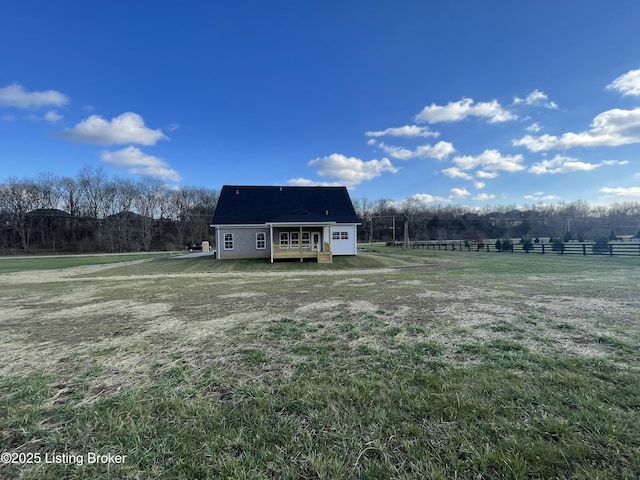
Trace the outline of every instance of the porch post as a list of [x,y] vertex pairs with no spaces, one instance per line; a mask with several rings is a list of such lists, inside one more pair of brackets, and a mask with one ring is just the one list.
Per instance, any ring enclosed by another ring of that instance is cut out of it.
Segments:
[[302,226],[300,226],[299,231],[299,237],[298,242],[299,240],[299,245],[300,261],[303,262],[303,258],[302,239]]
[[270,239],[270,263],[274,263],[274,253],[273,234],[273,226],[271,225],[269,225]]

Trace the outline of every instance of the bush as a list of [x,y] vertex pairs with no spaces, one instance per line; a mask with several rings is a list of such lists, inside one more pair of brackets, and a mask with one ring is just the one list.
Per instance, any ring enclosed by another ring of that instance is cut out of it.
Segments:
[[592,252],[595,254],[604,254],[609,253],[609,239],[604,236],[600,236],[595,239],[594,244],[592,247]]
[[497,251],[502,251],[502,243],[500,239],[497,239],[495,243],[495,247]]
[[560,253],[564,252],[565,248],[565,244],[564,243],[563,238],[558,236],[559,237],[552,237],[551,236],[550,241],[552,244],[552,251],[558,252]]
[[513,243],[511,239],[509,238],[506,238],[502,239],[502,251],[512,251],[513,249]]
[[531,238],[525,237],[526,238],[522,238],[522,240],[523,250],[527,253],[532,250],[534,249],[533,241]]

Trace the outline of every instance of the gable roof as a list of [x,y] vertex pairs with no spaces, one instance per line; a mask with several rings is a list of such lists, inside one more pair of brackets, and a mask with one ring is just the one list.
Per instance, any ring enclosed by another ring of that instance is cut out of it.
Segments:
[[309,187],[287,186],[250,186],[226,185],[222,188],[211,223],[212,225],[235,224],[262,224],[274,222],[319,222],[360,223],[354,209],[346,187]]

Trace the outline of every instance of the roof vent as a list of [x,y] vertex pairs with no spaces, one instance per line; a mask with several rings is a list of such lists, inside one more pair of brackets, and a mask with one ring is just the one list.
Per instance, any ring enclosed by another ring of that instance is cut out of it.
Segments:
[[329,214],[329,210],[325,210],[325,215],[328,216]]
[[239,191],[237,188],[235,194],[238,195],[239,195]]
[[282,193],[283,190],[283,188],[281,185],[279,189]]

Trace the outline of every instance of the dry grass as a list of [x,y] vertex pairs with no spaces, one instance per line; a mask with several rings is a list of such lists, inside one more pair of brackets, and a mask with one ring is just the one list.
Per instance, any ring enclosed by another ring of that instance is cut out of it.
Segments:
[[[256,454],[257,472],[227,456],[215,457],[236,467],[215,466],[204,459],[195,471],[205,476],[237,473],[260,478],[314,476],[309,468],[350,477],[433,475],[445,478],[456,472],[499,478],[534,478],[538,467],[532,458],[504,453],[509,462],[523,461],[524,474],[509,476],[507,468],[482,466],[482,447],[502,452],[501,441],[467,439],[472,463],[446,458],[453,443],[462,441],[466,429],[488,429],[491,422],[502,422],[507,435],[517,436],[550,414],[561,423],[572,421],[558,400],[550,400],[545,414],[534,410],[535,399],[519,407],[516,397],[508,408],[524,408],[520,415],[493,412],[486,426],[470,426],[472,415],[464,408],[477,409],[475,419],[487,414],[492,395],[501,395],[522,382],[530,384],[533,396],[545,381],[564,381],[566,365],[586,365],[570,375],[638,375],[639,311],[640,270],[628,261],[603,263],[596,259],[557,259],[542,265],[534,258],[416,252],[410,261],[391,250],[389,260],[375,268],[283,271],[171,272],[171,264],[133,263],[128,266],[89,266],[57,271],[1,274],[0,351],[1,404],[7,412],[31,411],[33,434],[17,435],[17,417],[7,416],[0,444],[5,449],[20,451],[21,445],[44,437],[55,449],[74,441],[78,447],[113,443],[137,460],[119,472],[122,477],[154,474],[175,478],[190,476],[182,466],[152,467],[133,446],[131,438],[98,431],[89,433],[83,416],[92,410],[123,415],[131,397],[143,408],[147,398],[163,395],[182,397],[201,415],[212,415],[211,408],[234,424],[241,404],[250,409],[281,402],[281,412],[296,411],[294,435],[320,435],[300,442],[305,452],[284,445],[270,475],[265,453]],[[605,479],[640,467],[622,459],[595,467],[585,464],[571,446],[564,450],[570,468],[552,467],[558,476],[599,471]],[[418,396],[426,395],[439,406],[438,394],[455,401],[433,416],[418,412]],[[342,461],[324,443],[332,428],[348,432]],[[449,441],[427,447],[425,430],[439,431],[450,421]],[[404,432],[401,442],[388,419],[405,423],[413,416],[421,433]],[[193,430],[178,411],[167,414],[179,432]],[[30,385],[39,393],[25,404],[12,393]],[[396,413],[375,391],[386,392],[403,406]],[[421,392],[411,385],[422,375],[433,375]],[[637,406],[620,412],[620,419],[638,418]],[[640,388],[634,384],[625,403],[637,402]],[[75,470],[71,478],[92,478],[87,471]],[[59,470],[24,470],[34,477]],[[163,444],[148,439],[148,448],[163,451]],[[295,454],[304,455],[285,468],[283,461]],[[545,361],[549,372],[558,371],[557,380],[545,378]],[[82,413],[77,420],[68,420],[67,409]],[[328,429],[322,434],[309,430],[314,423]],[[444,456],[427,461],[421,450]],[[364,418],[354,427],[347,412]],[[147,420],[162,431],[161,417]],[[584,408],[601,408],[586,397]],[[454,407],[461,419],[446,420]],[[482,386],[491,379],[493,369],[496,386]],[[332,397],[316,390],[323,383]],[[595,439],[589,451],[604,447]],[[243,449],[256,447],[246,438]],[[59,414],[72,423],[55,420]],[[342,404],[347,396],[355,403]],[[611,440],[619,449],[621,439]]]

